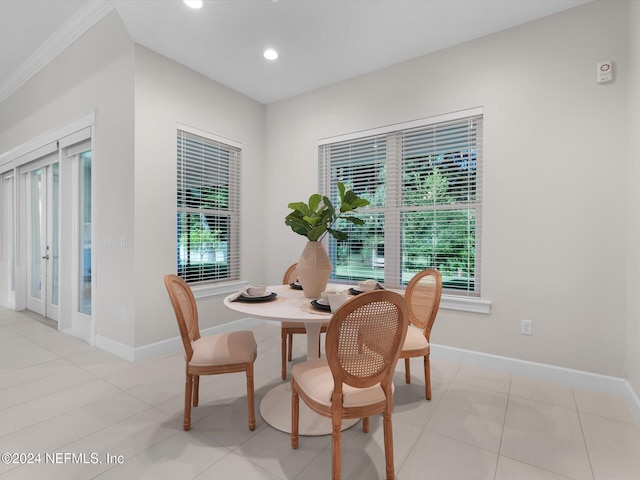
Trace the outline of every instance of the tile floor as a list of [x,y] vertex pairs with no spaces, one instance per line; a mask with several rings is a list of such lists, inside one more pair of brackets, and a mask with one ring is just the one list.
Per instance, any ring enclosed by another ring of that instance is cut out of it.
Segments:
[[[258,415],[256,431],[247,430],[244,375],[236,374],[202,378],[200,406],[194,410],[192,431],[181,430],[183,401],[183,361],[181,352],[134,365],[58,332],[21,313],[0,309],[0,452],[41,454],[39,464],[0,463],[0,479],[200,479],[329,479],[331,454],[330,437],[302,437],[298,451],[290,449],[289,436],[266,425]],[[640,429],[622,398],[443,360],[432,359],[433,400],[424,401],[420,362],[413,363],[413,384],[403,384],[403,369],[399,364],[393,421],[396,471],[399,480],[422,479],[567,479],[640,480]],[[353,479],[384,478],[383,438],[380,418],[372,418],[370,433],[363,433],[359,424],[343,433],[343,477]],[[254,329],[259,349],[255,380],[257,402],[271,387],[280,384],[279,326],[262,323]],[[306,343],[299,338],[294,344],[299,361]]]

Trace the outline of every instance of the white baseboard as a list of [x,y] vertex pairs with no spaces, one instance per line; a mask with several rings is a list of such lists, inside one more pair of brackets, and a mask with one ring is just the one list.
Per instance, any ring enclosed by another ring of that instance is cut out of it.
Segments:
[[95,341],[95,346],[110,353],[131,362],[135,361],[134,360],[134,347],[116,341],[108,337],[96,334]]
[[598,374],[545,364],[488,354],[479,352],[432,344],[431,349],[431,357],[468,364],[493,370],[502,371],[575,387],[592,389],[615,396],[623,397],[628,405],[638,424],[640,424],[640,398],[626,379]]

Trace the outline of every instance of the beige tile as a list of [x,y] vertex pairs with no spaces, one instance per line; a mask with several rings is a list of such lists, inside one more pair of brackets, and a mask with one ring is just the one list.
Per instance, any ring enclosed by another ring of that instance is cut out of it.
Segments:
[[24,321],[26,317],[21,313],[14,310],[11,310],[0,307],[0,325],[7,325],[13,323],[18,323]]
[[10,325],[8,328],[36,343],[43,342],[58,338],[60,334],[58,331],[50,327],[35,321],[29,321],[25,322],[22,322],[18,324]]
[[76,368],[63,372],[34,380],[10,387],[5,388],[0,396],[0,410],[14,406],[37,399],[43,396],[58,392],[96,379],[95,377],[82,369]]
[[30,342],[26,344],[18,346],[10,346],[0,349],[0,361],[2,360],[9,359],[22,356],[27,356],[42,352],[46,352],[46,349],[39,345],[35,343]]
[[540,380],[532,378],[514,375],[512,379],[510,394],[520,397],[550,404],[566,408],[576,409],[576,405],[574,397],[573,390],[569,386],[547,381]]
[[185,384],[185,374],[183,370],[179,372],[174,372],[162,377],[127,389],[128,392],[140,399],[149,405],[156,406],[176,396],[184,396]]
[[87,352],[92,350],[95,348],[84,342],[80,342],[76,343],[72,343],[53,347],[47,347],[49,350],[63,358],[67,358],[78,354]]
[[[17,348],[18,349],[24,347],[32,346],[36,344],[28,339],[17,334],[7,329],[2,329],[0,326],[0,351]],[[6,332],[10,332],[10,336],[3,336],[3,332],[6,335]]]
[[500,450],[500,454],[539,468],[575,479],[593,479],[591,469],[581,429],[577,411],[513,396],[509,400]]
[[100,380],[95,380],[83,384],[5,409],[0,411],[0,436],[13,432],[72,410],[120,392],[116,387]]
[[598,415],[612,419],[618,420],[629,423],[637,423],[626,402],[623,398],[588,389],[573,387],[578,410],[582,412]]
[[331,436],[301,436],[298,449],[291,449],[290,434],[281,432],[272,428],[264,428],[256,435],[233,451],[282,479],[296,478],[314,458],[329,445],[331,440]]
[[[273,387],[280,384],[280,325],[259,325],[253,328],[260,347],[255,375],[257,428],[253,433],[247,428],[245,378],[243,374],[203,377],[200,406],[193,409],[193,429],[183,433],[184,377],[181,351],[133,364],[46,327],[21,314],[0,308],[0,451],[31,451],[97,454],[101,464],[0,465],[1,480],[119,478],[249,479],[330,478],[331,437],[301,437],[298,451],[290,448],[290,436],[266,426],[259,413],[260,399]],[[538,479],[550,480],[591,478],[591,465],[597,480],[639,480],[640,431],[621,399],[569,387],[518,376],[508,379],[501,373],[431,357],[433,398],[429,403],[423,396],[424,383],[421,359],[412,360],[412,384],[404,384],[404,368],[400,362],[395,375],[394,454],[398,479]],[[384,454],[379,417],[373,417],[371,433],[363,434],[360,423],[343,433],[343,478],[384,478]],[[304,361],[305,340],[298,335],[294,348],[295,362]],[[105,462],[108,455],[122,455],[124,465]],[[36,342],[23,335],[33,334]]]
[[568,477],[561,476],[521,462],[502,456],[500,456],[498,460],[498,465],[496,473],[495,480],[567,480]]
[[[432,387],[446,387],[452,382],[461,366],[461,364],[459,363],[447,360],[436,358],[431,355],[430,359],[431,371],[431,377]],[[412,374],[414,371],[412,363]],[[403,368],[400,364],[399,368]]]
[[134,364],[100,349],[94,348],[88,351],[84,351],[65,357],[71,362],[99,377],[105,377],[113,374],[133,367]]
[[502,393],[457,382],[453,382],[439,404],[428,423],[425,429],[498,453],[507,404],[507,395]]
[[589,455],[596,480],[619,480],[640,479],[640,429],[637,425],[580,412],[580,418]]
[[425,430],[418,439],[415,445],[405,461],[400,467],[397,476],[398,480],[457,480],[466,479],[481,480],[485,479],[493,480],[495,473],[498,455],[488,451],[442,435]]
[[124,458],[124,463],[108,470],[99,477],[100,480],[120,480],[125,479],[148,480],[189,480],[199,475],[230,452],[204,436],[191,432],[180,431],[158,442],[134,456],[129,458]]
[[503,393],[508,394],[510,389],[511,377],[510,373],[496,371],[470,365],[462,365],[455,376],[455,381]]
[[411,384],[399,383],[394,379],[395,385],[394,400],[393,419],[407,423],[422,428],[427,424],[436,408],[446,393],[446,389],[432,387],[432,399],[428,402],[424,396],[424,391],[422,387],[416,391]]
[[209,437],[217,443],[232,450],[241,445],[254,436],[260,431],[267,426],[260,415],[258,405],[256,405],[256,427],[254,431],[250,430],[248,424],[248,404],[246,396],[237,398],[234,402],[218,409],[212,414],[193,424],[192,431],[197,432]]
[[[460,367],[459,363],[439,359],[431,357],[430,360],[431,382],[432,388],[446,388],[453,380]],[[424,376],[423,357],[410,358],[411,385],[415,385],[414,389],[417,393],[421,392],[424,397],[424,387],[425,383]],[[405,384],[405,364],[404,359],[400,359],[397,364],[394,376],[394,382],[396,385]]]
[[[281,375],[281,352],[278,345],[278,348],[274,348],[258,350],[258,356],[254,365],[254,372],[274,378]],[[292,364],[291,362],[287,362],[287,374],[289,374]],[[299,357],[294,351],[294,359],[304,360],[304,357]]]
[[17,368],[0,374],[0,389],[7,388],[26,383],[51,376],[63,374],[71,374],[75,371],[80,371],[80,368],[63,359],[54,359],[47,362],[21,368]]
[[[342,433],[342,458],[341,473],[343,478],[358,479],[385,478],[386,466],[384,444],[384,435],[381,414],[370,418],[370,431],[366,434],[362,429],[362,423],[360,422]],[[396,474],[399,466],[403,464],[421,433],[421,429],[411,425],[392,420],[394,461]],[[307,467],[297,478],[301,480],[306,479],[331,478],[332,448],[330,443]]]
[[[246,398],[246,376],[242,373],[203,376],[201,378],[199,407],[192,408],[192,423],[193,427],[202,419],[215,413],[223,407],[237,400]],[[152,399],[153,406],[173,418],[179,421],[181,426],[184,413],[184,375],[182,373],[181,386],[175,395],[156,404]],[[264,393],[280,382],[263,376],[255,374],[254,379],[256,413],[258,417],[260,399]],[[157,384],[151,384],[143,387],[138,387],[131,389],[131,393],[145,401],[153,394],[154,388],[160,388]],[[163,387],[159,394],[163,396],[170,393],[168,388]]]
[[36,365],[39,365],[59,359],[59,357],[52,352],[44,350],[45,351],[40,351],[30,355],[22,355],[2,360],[0,360],[0,374],[17,370]]
[[[120,392],[70,411],[39,422],[0,438],[0,452],[14,451],[19,452],[32,452],[49,453],[61,448],[68,452],[91,452],[91,450],[80,450],[87,446],[86,437],[102,430],[118,422],[131,417],[146,408],[144,404],[125,392]],[[0,473],[8,470],[7,466],[0,464]],[[30,471],[43,472],[31,467],[21,472]],[[71,442],[78,442],[78,446],[70,447]],[[49,468],[58,468],[59,465],[49,465]]]
[[183,359],[171,356],[162,358],[152,362],[147,362],[140,364],[134,364],[125,370],[104,377],[104,380],[121,388],[126,389],[149,383],[157,379],[161,379],[169,374],[179,372],[184,380],[184,375],[185,363]]
[[110,463],[107,459],[120,458],[125,462],[157,443],[174,434],[179,430],[166,426],[166,415],[153,409],[147,409],[135,415],[64,446],[57,452],[83,453],[88,456],[97,455],[100,463],[87,465],[70,463],[59,465],[41,465],[39,469],[29,469],[29,476],[19,477],[24,480],[58,479],[62,480],[91,478],[117,465],[112,459]]
[[88,343],[76,337],[70,335],[62,334],[58,332],[52,335],[47,335],[45,339],[38,341],[38,344],[48,349],[49,350],[54,351],[59,348],[68,347],[78,345],[84,345],[91,348]]
[[282,480],[261,467],[238,455],[231,453],[221,459],[195,478],[194,480],[226,480],[230,479],[247,480]]

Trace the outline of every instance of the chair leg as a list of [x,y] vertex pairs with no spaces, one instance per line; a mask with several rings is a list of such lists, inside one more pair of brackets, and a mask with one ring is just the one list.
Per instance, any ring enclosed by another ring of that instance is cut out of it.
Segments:
[[431,400],[431,394],[430,371],[430,355],[428,354],[424,356],[424,362],[425,384],[425,390],[426,398],[427,400]]
[[404,359],[405,367],[405,380],[407,384],[410,384],[411,379],[410,368],[410,358],[406,358]]
[[385,412],[383,415],[384,443],[385,449],[386,471],[386,476],[387,480],[394,480],[395,476],[394,462],[393,453],[393,439],[391,415],[390,412]]
[[193,391],[192,406],[197,407],[199,403],[199,380],[200,376],[198,375],[194,375],[193,378]]
[[361,420],[363,420],[362,424],[363,428],[363,432],[368,433],[369,431],[370,426],[369,417],[365,417]]
[[295,382],[292,376],[291,383],[292,398],[291,409],[291,446],[293,449],[297,449],[299,444],[299,436],[298,432],[299,428],[299,395],[295,387]]
[[281,375],[283,380],[285,380],[287,375],[287,358],[286,354],[287,350],[287,340],[288,334],[281,328],[281,354],[282,358]]
[[251,361],[247,366],[246,372],[247,382],[247,390],[248,412],[248,424],[251,431],[255,430],[256,423],[255,414],[255,405],[254,382],[254,374],[253,370],[254,365]]
[[186,431],[190,430],[191,418],[191,407],[193,388],[193,376],[187,373],[185,384],[185,401],[184,410],[183,429]]
[[342,424],[341,413],[334,410],[332,417],[332,480],[340,480],[341,476],[341,428]]
[[288,361],[291,362],[292,360],[292,350],[293,338],[293,334],[289,333],[288,336]]

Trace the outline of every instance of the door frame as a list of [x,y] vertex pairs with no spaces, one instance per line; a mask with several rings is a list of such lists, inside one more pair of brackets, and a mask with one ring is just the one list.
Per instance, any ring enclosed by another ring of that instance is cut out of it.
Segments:
[[24,178],[21,173],[34,168],[36,162],[53,153],[59,156],[60,194],[60,228],[59,313],[58,330],[82,339],[90,344],[95,345],[97,325],[97,274],[95,244],[92,249],[91,262],[92,282],[91,315],[78,313],[72,296],[77,295],[73,290],[77,288],[74,284],[77,271],[71,263],[78,261],[73,257],[78,254],[71,244],[77,236],[74,225],[74,218],[78,210],[73,208],[74,199],[71,198],[77,184],[74,178],[73,160],[67,157],[68,152],[83,141],[89,144],[92,155],[92,214],[91,235],[94,240],[96,231],[95,172],[96,159],[95,142],[95,113],[91,112],[45,132],[5,153],[0,154],[0,174],[4,175],[13,170],[14,182],[14,232],[15,268],[14,283],[15,287],[14,304],[10,305],[0,296],[3,305],[19,311],[27,307],[27,248],[26,243],[27,221],[25,213],[26,204]]

